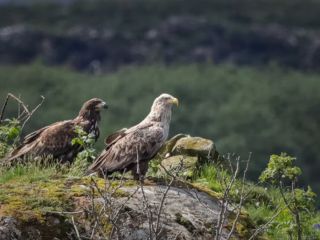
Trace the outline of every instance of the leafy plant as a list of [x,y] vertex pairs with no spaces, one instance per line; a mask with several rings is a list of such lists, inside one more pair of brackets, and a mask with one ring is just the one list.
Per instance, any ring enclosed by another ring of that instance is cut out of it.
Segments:
[[149,171],[148,169],[150,175],[153,176],[155,176],[158,172],[160,168],[160,164],[162,160],[162,158],[161,157],[157,157],[155,158],[149,162],[148,166],[149,168],[148,167]]
[[281,182],[282,182],[286,179],[288,179],[292,181],[296,179],[302,173],[300,168],[293,165],[293,162],[297,159],[289,156],[284,153],[283,152],[280,156],[278,155],[271,155],[267,168],[264,170],[260,177],[260,181],[264,182],[268,182],[269,181],[274,184]]
[[75,160],[70,169],[69,174],[73,175],[74,176],[82,176],[85,171],[90,163],[91,162],[95,159],[96,155],[95,156],[96,151],[93,147],[93,146],[95,142],[95,138],[94,134],[90,133],[89,134],[84,131],[82,127],[78,126],[75,129],[76,137],[72,139],[72,145],[78,145],[78,146],[83,148],[83,150],[79,153],[78,154]]
[[264,183],[269,182],[273,185],[278,187],[280,191],[283,201],[286,207],[286,211],[290,212],[292,221],[287,222],[287,232],[290,238],[291,239],[296,238],[299,240],[303,239],[304,231],[307,230],[308,226],[306,226],[307,219],[310,218],[315,208],[315,200],[316,194],[312,191],[310,187],[306,190],[297,187],[298,182],[298,178],[302,173],[301,169],[294,165],[295,158],[288,155],[282,152],[281,155],[272,155],[269,162],[267,167],[262,173],[260,177],[260,181]]
[[5,119],[0,125],[0,158],[4,157],[12,148],[14,144],[14,143],[18,138],[21,132],[21,128],[20,123],[17,119]]

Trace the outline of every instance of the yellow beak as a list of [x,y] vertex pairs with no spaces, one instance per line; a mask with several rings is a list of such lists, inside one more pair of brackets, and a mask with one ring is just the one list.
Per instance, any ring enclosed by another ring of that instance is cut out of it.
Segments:
[[179,102],[177,98],[172,98],[170,101],[171,103],[177,105],[175,106],[179,106]]

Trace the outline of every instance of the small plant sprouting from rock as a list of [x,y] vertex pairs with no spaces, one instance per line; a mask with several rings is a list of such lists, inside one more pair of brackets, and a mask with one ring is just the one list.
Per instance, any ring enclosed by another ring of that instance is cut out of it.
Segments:
[[93,146],[95,142],[95,138],[94,134],[90,133],[89,134],[84,131],[82,127],[78,126],[77,126],[75,130],[75,132],[77,136],[76,137],[72,139],[72,145],[77,145],[81,148],[83,149],[77,156],[69,171],[70,175],[77,176],[82,176],[91,162],[95,159],[95,155],[96,151]]
[[279,188],[282,198],[287,209],[290,213],[293,220],[288,223],[287,230],[290,239],[296,239],[303,240],[304,230],[308,227],[304,225],[305,220],[311,217],[312,212],[315,210],[315,200],[316,194],[312,191],[310,187],[306,190],[297,187],[298,182],[298,178],[302,172],[300,168],[294,165],[295,158],[283,153],[280,155],[271,155],[270,160],[267,167],[263,172],[260,177],[260,181],[264,183],[269,182],[273,185]]

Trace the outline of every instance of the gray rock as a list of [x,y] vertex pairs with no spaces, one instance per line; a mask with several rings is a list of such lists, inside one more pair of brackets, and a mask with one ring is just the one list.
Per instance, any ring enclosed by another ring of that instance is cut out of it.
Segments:
[[161,165],[157,174],[158,177],[165,176],[167,176],[167,172],[170,172],[170,174],[188,178],[193,176],[198,166],[198,157],[192,156],[176,155],[164,159],[163,161],[162,159]]
[[[129,240],[144,239],[148,239],[149,233],[149,220],[148,215],[153,214],[152,223],[155,227],[157,220],[157,216],[160,216],[160,226],[162,230],[160,239],[196,239],[205,240],[213,239],[213,228],[218,219],[220,209],[218,200],[205,193],[192,189],[185,189],[174,187],[170,188],[163,203],[163,208],[160,215],[158,214],[162,199],[167,186],[145,186],[143,190],[145,197],[144,199],[141,189],[136,192],[137,187],[123,187],[122,190],[131,194],[135,193],[131,199],[125,205],[125,209],[131,209],[120,217],[120,238]],[[228,231],[224,228],[222,240],[226,238]],[[118,203],[124,202],[127,198],[121,198]],[[148,204],[143,204],[145,198]]]
[[199,137],[194,137],[189,136],[181,138],[175,143],[175,144],[172,150],[172,154],[174,155],[178,155],[197,156],[203,158],[210,158],[215,151],[215,145],[213,141],[211,140]]
[[161,161],[161,166],[152,171],[157,173],[151,173],[152,176],[163,177],[167,176],[168,172],[173,173],[177,173],[173,175],[176,175],[186,177],[192,177],[199,167],[205,163],[210,162],[220,162],[224,160],[220,155],[216,149],[214,142],[212,140],[199,137],[193,137],[189,135],[182,134],[178,134],[167,141],[160,151],[159,156],[150,166],[157,165],[157,162]]
[[21,232],[18,228],[18,224],[17,220],[12,217],[1,217],[0,222],[0,239],[7,240],[18,240],[22,239],[21,236]]

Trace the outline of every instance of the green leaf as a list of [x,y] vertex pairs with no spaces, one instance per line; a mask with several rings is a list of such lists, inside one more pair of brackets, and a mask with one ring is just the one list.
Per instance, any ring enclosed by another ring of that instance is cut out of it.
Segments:
[[17,127],[11,127],[8,132],[8,136],[7,136],[9,141],[13,141],[20,133],[20,127],[16,126]]

